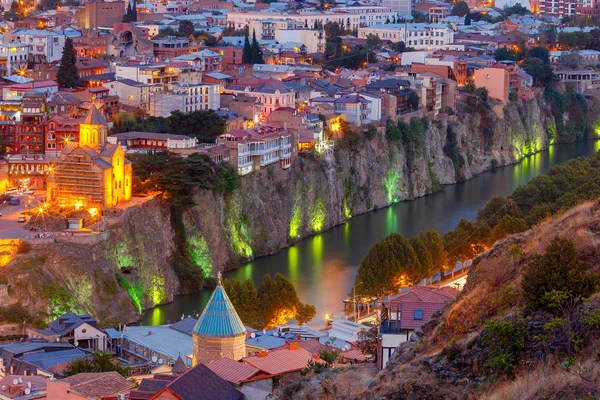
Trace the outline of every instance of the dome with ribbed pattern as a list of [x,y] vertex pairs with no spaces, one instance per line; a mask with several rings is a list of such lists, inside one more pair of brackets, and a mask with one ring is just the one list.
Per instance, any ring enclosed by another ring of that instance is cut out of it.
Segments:
[[219,278],[217,286],[201,315],[193,330],[193,335],[209,338],[221,338],[242,336],[246,334],[246,329],[221,284]]

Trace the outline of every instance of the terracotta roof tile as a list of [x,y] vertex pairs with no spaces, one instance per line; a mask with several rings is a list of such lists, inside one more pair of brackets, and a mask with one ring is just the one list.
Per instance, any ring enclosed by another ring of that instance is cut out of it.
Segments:
[[112,371],[114,372],[90,373],[81,373],[61,380],[61,382],[68,383],[70,384],[70,390],[84,396],[92,398],[99,398],[121,392],[133,388],[135,385],[123,377],[119,373]]
[[236,385],[240,385],[241,382],[250,378],[259,373],[260,370],[250,365],[227,358],[224,358],[207,364],[207,367],[224,380]]
[[313,359],[317,362],[321,362],[323,361],[314,359],[313,354],[301,348],[294,349],[296,350],[283,349],[268,353],[269,354],[263,357],[254,356],[243,359],[243,361],[271,375],[278,375],[298,371],[304,369],[307,365],[309,360]]

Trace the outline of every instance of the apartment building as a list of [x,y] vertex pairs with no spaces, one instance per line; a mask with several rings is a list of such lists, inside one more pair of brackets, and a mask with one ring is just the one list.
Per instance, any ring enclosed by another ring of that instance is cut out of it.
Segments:
[[[344,115],[346,122],[358,126],[362,126],[371,122],[370,116],[373,115],[372,105],[372,101],[365,96],[357,93],[344,95],[336,98],[330,97],[317,97],[309,100],[309,105],[312,107],[327,105],[333,107],[335,114]],[[379,101],[379,111],[374,113],[381,115],[381,101]]]
[[325,51],[326,37],[324,30],[300,28],[302,29],[279,29],[275,31],[275,40],[279,43],[302,43],[306,48],[306,53],[322,53]]
[[222,69],[222,58],[221,54],[207,49],[189,54],[185,54],[177,57],[172,61],[179,61],[184,62],[204,73],[219,71]]
[[178,82],[184,84],[201,82],[202,72],[195,68],[180,62],[181,63],[172,63],[150,64],[143,63],[139,64],[129,64],[121,65],[116,67],[115,75],[116,79],[128,79],[142,83],[156,85],[158,87],[162,86],[162,90],[166,90],[168,84],[172,82]]
[[4,34],[4,44],[20,44],[28,46],[28,58],[35,63],[48,63],[59,60],[62,56],[62,51],[64,47],[66,36],[61,34],[44,30],[30,29],[17,29],[12,32],[8,32]]
[[[549,15],[557,17],[561,17],[575,15],[577,10],[578,2],[577,0],[537,0],[538,7],[541,14]],[[594,9],[590,7],[595,0],[582,0],[580,8],[580,11],[585,12],[590,12]]]
[[110,2],[98,1],[87,1],[84,6],[77,9],[76,11],[75,18],[79,21],[78,25],[84,29],[93,29],[101,27],[111,27],[116,23],[122,22],[125,12],[126,2],[122,1],[114,1]]
[[335,7],[331,8],[331,11],[336,12],[347,12],[359,14],[359,23],[361,27],[372,26],[384,24],[389,20],[390,21],[399,13],[393,7],[385,6],[349,6],[347,5],[342,7]]
[[154,56],[159,60],[166,60],[170,59],[189,53],[189,38],[184,38],[173,36],[167,36],[169,37],[152,39],[151,41],[154,47]]
[[489,68],[483,68],[475,70],[474,75],[474,84],[478,87],[485,87],[488,91],[490,97],[504,102],[508,101],[510,81],[510,75],[508,70],[504,68],[496,68],[493,67]]
[[415,8],[416,0],[382,0],[382,6],[384,7],[393,9],[398,15],[403,16],[409,16]]
[[445,24],[413,23],[407,23],[403,24],[389,24],[379,25],[371,27],[359,28],[357,36],[361,39],[365,39],[371,34],[379,37],[380,39],[395,42],[403,41],[407,47],[411,47],[417,50],[432,50],[447,49],[454,41],[454,31]]
[[244,94],[248,96],[256,98],[259,102],[259,119],[267,117],[273,110],[282,107],[287,107],[296,108],[296,92],[291,89],[284,84],[279,82],[267,82],[254,89],[234,85],[225,88],[223,93],[230,93],[236,95]]
[[149,103],[149,112],[151,116],[162,117],[166,117],[170,116],[171,112],[178,110],[187,113],[200,110],[217,110],[220,106],[220,85],[192,84],[176,84],[171,84],[167,92],[155,92],[150,94]]
[[16,74],[20,71],[25,71],[29,53],[29,46],[25,44],[19,44],[13,43],[11,44],[0,44],[0,70],[4,76]]
[[263,19],[251,20],[248,25],[250,34],[256,34],[257,39],[262,40],[276,40],[275,33],[278,30],[299,29],[306,28],[303,22],[296,20],[287,18],[283,19],[267,18]]
[[240,175],[245,175],[251,172],[275,163],[280,163],[282,169],[286,169],[290,167],[295,156],[294,148],[297,147],[295,138],[292,133],[282,128],[268,125],[263,125],[255,128],[242,130],[235,130],[219,136],[217,142],[230,149],[230,159],[232,164],[237,170]]
[[600,0],[580,0],[576,6],[576,14],[579,15],[591,16],[600,17]]
[[282,20],[287,19],[291,19],[301,23],[306,27],[310,28],[315,26],[315,24],[324,25],[328,22],[337,22],[342,25],[347,29],[358,29],[360,26],[360,14],[356,12],[350,12],[340,11],[336,12],[330,11],[300,10],[294,14],[282,12],[263,12],[255,11],[247,12],[235,11],[227,13],[227,26],[237,29],[242,29],[249,25],[253,20],[263,20],[267,18],[278,19]]
[[88,57],[88,58],[101,56],[107,52],[107,46],[112,43],[113,39],[112,35],[109,35],[97,29],[82,29],[82,36],[72,37],[75,51],[79,57]]

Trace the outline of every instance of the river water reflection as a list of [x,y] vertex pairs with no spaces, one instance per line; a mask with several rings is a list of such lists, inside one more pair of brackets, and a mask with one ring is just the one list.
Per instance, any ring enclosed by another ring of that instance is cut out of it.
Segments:
[[[426,229],[435,229],[442,233],[454,228],[462,218],[473,220],[479,208],[494,196],[511,194],[516,187],[547,171],[551,167],[576,157],[590,155],[600,150],[600,140],[552,146],[546,151],[524,158],[521,163],[485,173],[467,182],[448,186],[441,192],[412,201],[402,202],[380,210],[354,217],[346,223],[321,234],[301,240],[293,246],[274,255],[257,259],[225,274],[225,277],[238,279],[244,281],[250,278],[259,283],[264,274],[279,272],[289,278],[296,288],[301,301],[316,305],[317,311],[316,323],[327,313],[337,313],[343,309],[342,301],[351,289],[358,266],[372,244],[393,232],[399,232],[408,237],[413,236]],[[179,320],[182,314],[189,315],[199,314],[208,300],[210,292],[205,290],[197,294],[181,296],[171,303],[148,311],[142,318],[142,324],[155,325]]]

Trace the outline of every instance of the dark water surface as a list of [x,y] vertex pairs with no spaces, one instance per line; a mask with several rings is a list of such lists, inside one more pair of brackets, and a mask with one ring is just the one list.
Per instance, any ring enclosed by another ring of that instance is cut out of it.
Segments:
[[[317,314],[313,323],[318,323],[326,313],[337,313],[343,310],[342,301],[351,289],[356,275],[358,266],[372,244],[393,232],[399,232],[408,237],[413,236],[426,229],[434,229],[442,233],[455,228],[461,218],[473,220],[481,207],[494,196],[511,194],[516,187],[547,171],[551,167],[576,157],[590,155],[600,150],[600,140],[552,146],[547,150],[525,158],[518,164],[486,172],[467,182],[446,186],[442,192],[411,201],[398,203],[383,209],[354,217],[346,223],[323,233],[304,239],[274,255],[260,258],[242,266],[237,270],[226,273],[225,277],[234,278],[242,281],[251,278],[259,284],[264,274],[279,272],[289,278],[296,288],[301,301],[316,305]],[[211,292],[206,290],[196,294],[177,297],[174,302],[149,310],[143,317],[141,323],[145,325],[156,325],[179,320],[182,314],[189,315],[199,314],[208,300]]]

